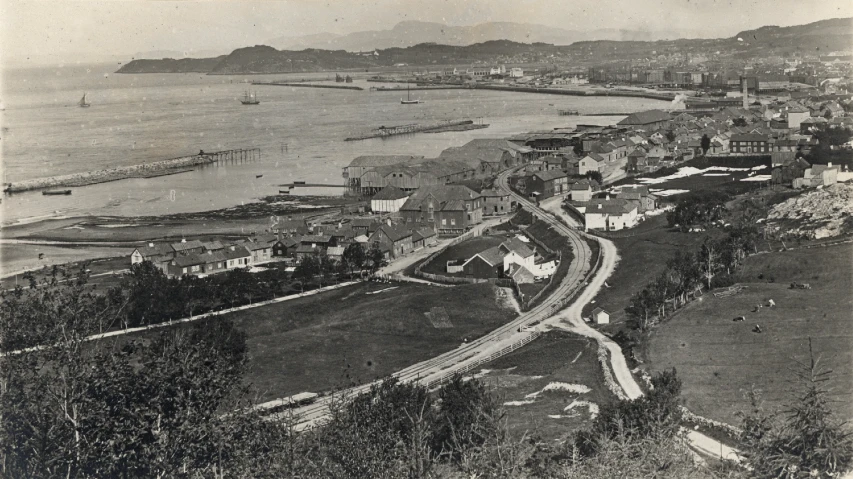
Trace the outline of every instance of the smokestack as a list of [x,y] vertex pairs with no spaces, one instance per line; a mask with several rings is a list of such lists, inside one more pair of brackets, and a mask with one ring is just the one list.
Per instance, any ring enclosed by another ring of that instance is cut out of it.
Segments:
[[746,78],[742,78],[743,103],[743,107],[744,109],[748,109],[749,108],[748,99],[748,81]]

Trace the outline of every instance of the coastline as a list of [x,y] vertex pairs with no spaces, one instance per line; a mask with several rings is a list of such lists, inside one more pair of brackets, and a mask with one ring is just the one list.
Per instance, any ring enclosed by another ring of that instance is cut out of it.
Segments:
[[355,90],[362,91],[365,89],[359,86],[341,85],[324,85],[308,83],[292,82],[254,82],[253,80],[252,85],[275,86],[301,87],[316,88],[336,89]]
[[573,96],[598,96],[629,97],[644,98],[665,101],[671,101],[675,98],[675,94],[657,93],[635,91],[619,90],[592,90],[560,89],[540,87],[502,86],[496,85],[474,85],[472,89],[478,89],[527,93],[534,93]]

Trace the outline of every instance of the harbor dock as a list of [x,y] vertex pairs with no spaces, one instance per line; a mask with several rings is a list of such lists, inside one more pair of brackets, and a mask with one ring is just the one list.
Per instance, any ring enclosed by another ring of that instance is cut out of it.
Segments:
[[355,141],[376,138],[381,138],[399,135],[424,132],[459,131],[467,129],[476,129],[488,127],[488,125],[475,124],[473,120],[447,120],[445,121],[423,124],[411,124],[392,126],[382,126],[362,135],[354,137],[346,138],[345,141]]

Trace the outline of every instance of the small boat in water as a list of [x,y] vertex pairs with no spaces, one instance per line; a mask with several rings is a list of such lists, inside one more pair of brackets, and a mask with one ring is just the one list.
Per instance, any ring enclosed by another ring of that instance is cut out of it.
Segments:
[[70,189],[66,190],[46,190],[41,193],[44,195],[71,195],[72,191]]
[[417,99],[413,100],[410,98],[410,90],[408,82],[407,84],[407,99],[405,100],[404,101],[401,97],[401,104],[417,104],[421,103],[421,100]]
[[279,194],[288,194],[291,192],[288,190],[279,190]]
[[90,104],[86,102],[86,94],[85,92],[83,96],[81,99],[78,103],[79,106],[83,108],[86,108],[90,106]]
[[259,174],[261,175],[256,175],[256,178],[262,178],[263,176],[263,174]]
[[257,99],[256,93],[251,93],[251,95],[248,91],[244,93],[244,97],[239,101],[244,105],[257,105],[261,102]]
[[561,109],[557,111],[560,116],[572,116],[579,115],[579,113],[577,110],[565,109]]

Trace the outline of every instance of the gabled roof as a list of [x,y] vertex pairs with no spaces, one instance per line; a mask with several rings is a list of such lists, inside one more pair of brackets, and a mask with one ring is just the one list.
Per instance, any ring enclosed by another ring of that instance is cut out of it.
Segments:
[[362,218],[358,217],[350,220],[351,227],[356,228],[366,228],[377,222],[374,218]]
[[377,233],[381,231],[389,239],[394,242],[402,240],[413,235],[410,229],[400,226],[392,226],[384,225],[377,228]]
[[224,259],[234,259],[247,257],[251,256],[251,255],[247,248],[243,246],[237,245],[233,245],[228,247],[221,251]]
[[442,204],[440,211],[466,211],[465,203],[460,200],[451,200]]
[[264,242],[263,243],[257,242],[247,242],[242,245],[250,251],[254,251],[266,249],[271,248],[271,244]]
[[555,179],[567,177],[567,174],[561,170],[550,170],[548,171],[536,172],[531,175],[537,177],[543,181],[550,181]]
[[605,159],[596,153],[590,153],[585,156],[592,159],[597,162],[601,162]]
[[306,235],[301,238],[300,242],[304,244],[313,243],[327,243],[331,241],[331,235]]
[[511,195],[509,193],[500,188],[493,188],[489,189],[484,189],[479,193],[483,197],[507,197]]
[[618,125],[623,126],[641,126],[663,121],[671,120],[671,116],[666,112],[659,110],[651,110],[647,111],[633,113],[616,124]]
[[474,258],[479,257],[484,261],[491,266],[495,266],[503,263],[503,258],[506,254],[500,250],[499,246],[495,246],[476,254],[465,262],[463,266],[474,259]]
[[592,311],[592,315],[596,315],[600,313],[604,313],[609,315],[609,313],[605,310],[603,308],[597,307]]
[[534,255],[534,251],[530,249],[530,247],[518,238],[514,237],[500,244],[499,247],[507,252],[507,253],[514,252],[523,258],[526,258],[530,256]]
[[633,205],[626,200],[620,199],[603,200],[595,199],[586,203],[587,204],[585,214],[598,214],[617,215],[628,214],[637,207]]
[[187,241],[176,243],[172,243],[171,246],[176,252],[181,252],[193,249],[199,248],[203,248],[203,242],[196,240]]
[[392,185],[388,185],[381,190],[372,197],[372,200],[396,200],[404,198],[408,198],[409,195],[402,190]]
[[402,155],[370,155],[366,156],[360,156],[353,159],[347,167],[370,167],[387,166],[402,163],[407,163],[412,164],[424,159],[424,156]]
[[344,252],[345,248],[344,246],[337,246],[335,247],[331,247],[326,250],[326,255],[329,256],[342,256]]
[[174,251],[171,245],[163,243],[155,243],[153,244],[144,246],[136,249],[144,258],[147,258],[153,256],[170,255],[174,253]]
[[755,133],[747,133],[745,134],[736,134],[731,136],[730,141],[734,142],[743,141],[769,141],[767,136]]
[[592,185],[589,181],[585,180],[581,180],[571,185],[571,190],[578,191],[583,191],[587,190],[592,189]]

